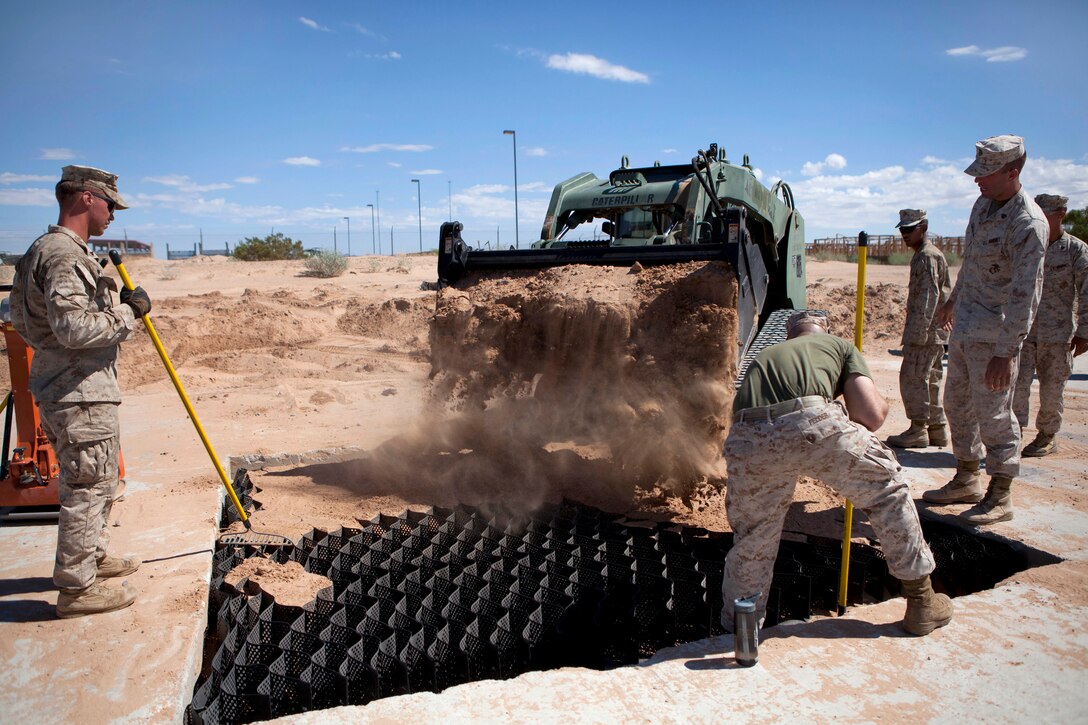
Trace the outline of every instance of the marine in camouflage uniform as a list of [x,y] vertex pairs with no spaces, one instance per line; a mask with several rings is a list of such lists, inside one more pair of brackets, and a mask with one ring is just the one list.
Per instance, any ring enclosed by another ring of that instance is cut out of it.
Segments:
[[34,242],[17,264],[10,299],[12,324],[34,352],[30,374],[30,389],[40,409],[42,427],[54,449],[60,466],[58,539],[53,581],[61,591],[56,611],[61,618],[108,611],[130,605],[137,592],[126,583],[116,590],[96,580],[127,575],[139,567],[138,559],[109,556],[108,520],[119,482],[119,405],[121,401],[116,368],[118,345],[133,333],[139,316],[150,310],[150,301],[141,289],[120,295],[124,304],[114,306],[112,296],[117,284],[103,273],[100,261],[87,245],[87,237],[102,234],[116,210],[127,208],[117,190],[115,176],[91,167],[67,166],[56,189],[61,209],[60,221]]
[[924,448],[930,445],[943,446],[948,444],[944,410],[940,402],[940,384],[943,377],[943,358],[949,334],[935,323],[936,310],[949,298],[951,287],[947,264],[943,253],[927,239],[928,222],[925,210],[905,209],[900,211],[900,221],[897,225],[907,246],[915,251],[911,259],[906,318],[901,340],[903,355],[899,378],[900,390],[910,427],[901,434],[891,436],[886,440],[889,446],[905,448]]
[[1039,380],[1039,408],[1036,418],[1037,437],[1022,449],[1022,455],[1028,457],[1044,456],[1057,450],[1055,436],[1060,430],[1064,408],[1064,389],[1072,370],[1073,357],[1088,348],[1088,245],[1062,229],[1061,224],[1068,206],[1068,197],[1040,193],[1035,199],[1046,216],[1050,227],[1044,266],[1044,280],[1042,294],[1034,324],[1021,349],[1014,403],[1014,412],[1022,427],[1028,423],[1030,390],[1033,377],[1037,372]]
[[[903,624],[907,631],[921,636],[951,621],[952,607],[947,597],[933,593],[929,577],[934,568],[934,560],[922,534],[917,511],[894,454],[872,432],[883,422],[888,406],[873,384],[866,362],[849,342],[827,334],[826,318],[804,312],[794,315],[788,323],[790,339],[761,351],[752,361],[735,399],[733,422],[723,451],[728,467],[726,509],[735,540],[724,565],[722,625],[732,632],[734,600],[758,595],[757,616],[763,620],[784,521],[799,475],[815,476],[828,483],[867,514],[887,558],[890,573],[902,580],[909,601]],[[844,394],[846,403],[831,401]]]
[[[953,318],[944,401],[957,468],[954,478],[943,487],[923,493],[923,499],[933,504],[973,503],[977,504],[959,515],[970,524],[985,525],[1012,519],[1011,483],[1019,473],[1019,426],[1011,408],[1020,347],[1029,330],[1040,298],[1047,223],[1041,210],[1020,185],[1019,176],[1026,158],[1022,138],[1015,136],[998,136],[976,143],[976,161],[964,172],[975,177],[980,190],[966,230],[964,259],[950,299],[938,313],[939,323]],[[991,480],[984,496],[978,467],[984,455]]]

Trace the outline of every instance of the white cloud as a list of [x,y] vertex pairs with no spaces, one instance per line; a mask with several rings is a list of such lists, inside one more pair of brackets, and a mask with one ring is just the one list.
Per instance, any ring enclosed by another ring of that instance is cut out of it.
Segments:
[[201,193],[232,188],[232,184],[222,183],[200,184],[194,183],[188,176],[180,175],[166,175],[168,176],[150,177],[144,177],[143,181],[172,187],[187,193]]
[[645,74],[610,62],[589,54],[568,53],[564,55],[554,54],[548,56],[546,61],[547,67],[579,74],[586,74],[605,80],[611,80],[632,83],[650,83],[650,78]]
[[240,184],[254,184],[259,183],[260,179],[258,177],[250,176],[243,176],[241,177],[237,177],[234,181]]
[[384,151],[419,152],[424,152],[432,150],[432,146],[424,144],[401,144],[379,143],[365,146],[347,147],[343,147],[339,150],[343,152],[364,153],[372,153]]
[[[978,194],[977,186],[963,171],[971,162],[970,157],[947,162],[926,155],[918,168],[909,169],[899,166],[891,166],[854,175],[837,175],[819,176],[791,184],[798,208],[806,219],[810,238],[830,233],[856,233],[858,229],[869,228],[878,233],[891,233],[900,208],[923,208],[929,211],[932,233],[955,236],[962,234],[964,223]],[[1088,206],[1088,163],[1059,159],[1030,158],[1022,174],[1024,184],[1030,193],[1059,193],[1070,197],[1070,206],[1077,208]]]
[[41,155],[39,158],[43,160],[71,160],[76,158],[75,152],[67,148],[43,148]]
[[984,58],[988,62],[1009,62],[1021,60],[1028,55],[1028,49],[1016,46],[1004,46],[988,49],[982,49],[976,45],[967,46],[949,49],[945,51],[948,56],[976,56]]
[[372,37],[376,37],[375,33],[364,26],[358,23],[353,23],[350,27],[360,34]]
[[52,189],[30,189],[0,189],[0,205],[13,206],[56,206],[56,199]]
[[422,169],[424,170],[411,171],[410,173],[415,176],[424,175],[439,175],[444,173],[444,171],[435,169]]
[[398,162],[392,161],[390,161],[386,162],[388,166],[395,168],[400,168],[404,165],[403,164]]
[[4,172],[0,174],[0,183],[5,185],[9,184],[30,182],[37,181],[44,182],[57,181],[57,177],[51,176],[35,175],[17,174],[9,172]]
[[308,166],[315,167],[321,164],[320,160],[305,156],[301,156],[297,157],[290,157],[283,160],[283,163],[296,166]]
[[764,177],[764,173],[761,169],[757,167],[753,167],[752,172],[757,180],[762,181]]
[[300,16],[299,21],[303,24],[312,29],[318,30],[324,32],[332,32],[329,28],[321,25],[315,21],[304,16]]
[[532,157],[544,157],[548,155],[546,149],[539,147],[530,147],[525,150],[525,155]]
[[678,150],[674,148],[666,148],[661,150],[662,155],[663,154],[674,154],[678,152]]
[[801,173],[806,176],[815,176],[821,173],[825,169],[841,169],[846,167],[847,163],[846,158],[837,153],[830,153],[822,162],[807,162],[802,166]]

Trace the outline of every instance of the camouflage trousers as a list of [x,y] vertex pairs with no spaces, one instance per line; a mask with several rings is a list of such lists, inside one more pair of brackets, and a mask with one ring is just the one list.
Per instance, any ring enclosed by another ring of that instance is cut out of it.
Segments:
[[1013,409],[1020,426],[1028,425],[1030,389],[1033,377],[1037,374],[1039,381],[1039,407],[1036,417],[1036,428],[1040,434],[1055,435],[1060,431],[1064,409],[1064,389],[1072,371],[1073,356],[1068,343],[1040,343],[1024,341],[1021,349]]
[[732,632],[733,599],[761,593],[756,610],[761,622],[764,617],[784,520],[793,498],[797,478],[803,474],[821,479],[866,513],[881,544],[891,573],[899,579],[916,579],[931,573],[936,565],[922,534],[917,511],[894,454],[871,432],[849,420],[844,406],[837,402],[806,408],[768,420],[738,420],[732,424],[723,452],[728,468],[726,511],[735,539],[724,566],[722,624]]
[[1013,383],[1005,391],[991,391],[985,382],[985,372],[990,361],[994,356],[995,343],[954,341],[949,344],[948,369],[944,395],[944,403],[954,455],[959,460],[985,460],[988,475],[1014,478],[1019,475],[1020,461],[1020,429],[1012,410],[1012,402],[1017,376],[1017,368],[1015,359],[1012,372]]
[[109,542],[108,522],[119,479],[119,428],[118,403],[57,404],[44,402],[40,407],[42,427],[55,451],[60,468],[58,537],[53,582],[59,588],[82,588],[92,585],[96,580],[97,560],[106,555]]
[[940,402],[940,386],[944,373],[943,366],[944,344],[927,345],[905,344],[903,348],[903,360],[900,368],[899,381],[901,395],[908,419],[912,421],[924,421],[932,425],[945,423],[945,414]]

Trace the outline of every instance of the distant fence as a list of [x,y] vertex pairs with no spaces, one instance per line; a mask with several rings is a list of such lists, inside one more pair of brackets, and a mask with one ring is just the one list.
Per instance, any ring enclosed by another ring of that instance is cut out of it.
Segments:
[[[894,254],[909,254],[913,251],[904,243],[900,235],[870,235],[866,254],[867,258],[887,259]],[[849,256],[857,253],[857,237],[836,236],[829,238],[817,239],[807,246],[807,253],[811,255],[824,254]],[[946,254],[954,254],[962,258],[964,250],[964,237],[945,237],[930,235],[927,239]]]
[[194,245],[192,250],[172,250],[169,245],[166,245],[167,255],[167,260],[186,259],[198,256],[230,256],[231,252],[229,248],[229,244],[225,244],[224,249],[209,249],[198,243]]

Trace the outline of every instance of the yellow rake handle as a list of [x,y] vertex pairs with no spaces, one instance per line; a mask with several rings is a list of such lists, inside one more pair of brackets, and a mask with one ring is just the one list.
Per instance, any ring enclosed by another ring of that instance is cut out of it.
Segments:
[[[176,372],[153,325],[149,315],[143,315],[142,319],[157,351],[205,448],[208,453],[229,496],[241,520],[248,530],[251,526],[249,520],[226,473],[222,467]],[[119,252],[111,249],[109,255],[125,286],[132,291],[135,287],[124,266]]]
[[[864,231],[859,234],[858,241],[858,263],[855,328],[855,345],[858,351],[862,351],[865,293],[865,274],[867,255],[868,236]],[[838,606],[838,616],[844,615],[846,609],[852,528],[853,506],[851,501],[847,500],[844,509],[844,523],[841,555]]]

